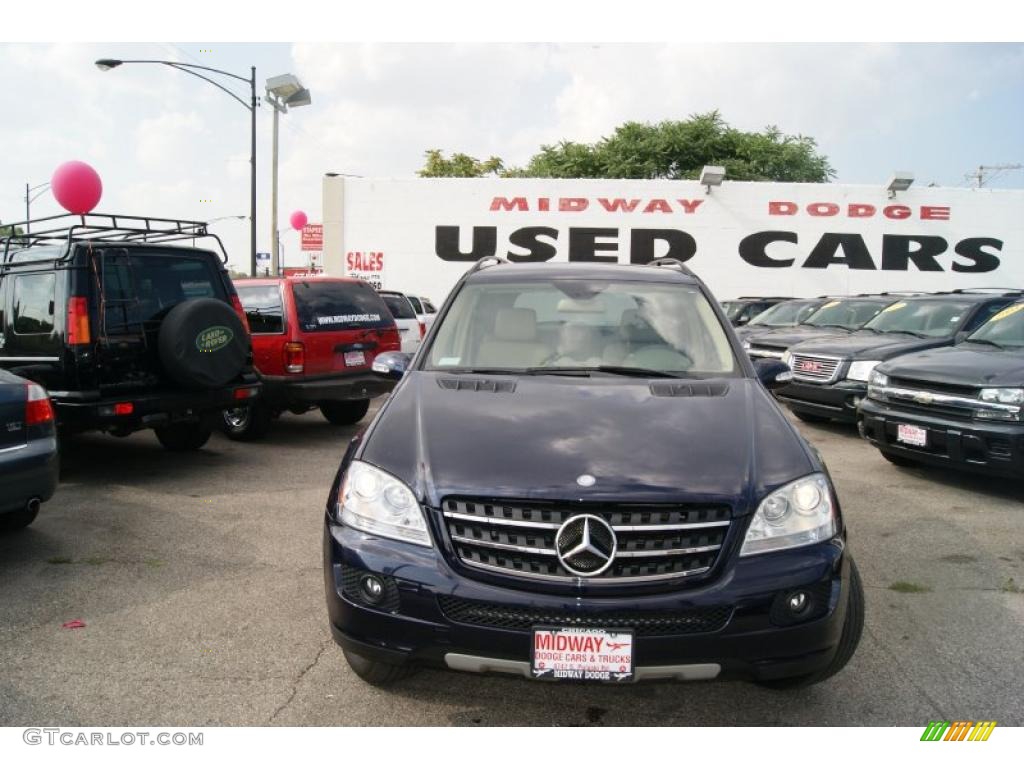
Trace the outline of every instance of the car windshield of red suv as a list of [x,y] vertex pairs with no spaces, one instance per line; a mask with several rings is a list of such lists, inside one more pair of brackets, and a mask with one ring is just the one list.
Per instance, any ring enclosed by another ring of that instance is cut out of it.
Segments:
[[366,284],[354,281],[296,281],[292,284],[299,324],[302,330],[308,332],[338,330],[357,326],[379,328],[391,326],[393,321],[387,307],[376,292]]

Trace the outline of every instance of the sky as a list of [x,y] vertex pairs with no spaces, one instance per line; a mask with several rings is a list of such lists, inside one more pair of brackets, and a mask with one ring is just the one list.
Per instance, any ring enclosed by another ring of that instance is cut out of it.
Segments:
[[[100,172],[105,189],[98,211],[205,219],[249,214],[249,113],[214,87],[166,66],[137,64],[102,73],[92,64],[97,57],[159,59],[201,64],[246,75],[255,64],[259,85],[274,74],[295,73],[312,92],[312,104],[281,117],[279,203],[285,265],[301,265],[297,234],[289,230],[288,215],[297,209],[320,221],[322,175],[329,171],[369,177],[414,176],[429,148],[503,158],[507,165],[523,165],[540,145],[564,140],[595,141],[626,120],[657,121],[718,109],[729,124],[751,131],[776,124],[784,133],[812,135],[844,183],[884,184],[894,170],[912,170],[919,184],[969,186],[966,175],[979,165],[1024,164],[1024,44],[699,44],[682,42],[601,44],[365,43],[228,44],[208,43],[0,44],[0,84],[7,106],[0,137],[0,222],[24,219],[24,185],[45,183],[60,162],[85,160]],[[272,112],[265,104],[258,114],[258,250],[270,250],[270,143]],[[249,249],[248,221],[229,218],[210,225],[226,243],[234,265],[245,268]],[[988,185],[1024,189],[1024,171],[1006,171]],[[56,200],[46,192],[32,206],[33,217],[60,213]],[[224,83],[247,99],[245,84]]]

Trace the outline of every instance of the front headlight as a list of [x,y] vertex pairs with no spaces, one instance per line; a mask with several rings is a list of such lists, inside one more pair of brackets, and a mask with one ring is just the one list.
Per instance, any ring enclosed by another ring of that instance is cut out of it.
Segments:
[[775,491],[763,499],[753,517],[739,555],[744,556],[808,545],[827,540],[835,534],[836,524],[830,485],[823,474],[816,473],[795,481]]
[[371,465],[358,461],[353,461],[347,470],[343,481],[338,503],[338,515],[341,522],[349,527],[369,533],[424,546],[431,546],[431,540],[422,511],[412,491],[398,479]]
[[1018,406],[1010,409],[1000,408],[975,410],[975,416],[980,419],[1011,420],[1019,420],[1021,416],[1021,406],[1024,402],[1024,389],[1018,388],[984,388],[980,390],[979,399],[984,402],[1006,406]]
[[851,364],[848,372],[846,376],[848,380],[867,382],[873,370],[882,361],[874,360],[867,360],[863,361],[855,361]]
[[781,359],[783,363],[791,368],[792,354],[787,348],[782,355]]
[[749,351],[751,348],[751,344],[749,340],[744,339],[741,343],[742,347],[745,351]]
[[872,370],[868,380],[870,386],[886,387],[889,383],[888,376],[876,370]]

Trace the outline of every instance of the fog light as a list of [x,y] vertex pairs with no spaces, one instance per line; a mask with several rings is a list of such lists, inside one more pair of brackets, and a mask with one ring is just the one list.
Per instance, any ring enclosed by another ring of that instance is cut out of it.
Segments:
[[366,575],[361,578],[359,582],[359,587],[361,595],[366,602],[373,605],[377,605],[383,600],[385,593],[384,585],[379,578],[373,575]]
[[790,595],[787,600],[787,605],[790,611],[795,614],[800,614],[804,612],[808,606],[809,600],[807,594],[804,592],[797,592]]

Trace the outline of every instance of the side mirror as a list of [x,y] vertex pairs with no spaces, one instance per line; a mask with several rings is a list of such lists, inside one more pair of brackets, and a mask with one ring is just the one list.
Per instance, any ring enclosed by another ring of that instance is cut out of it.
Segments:
[[737,318],[733,321],[734,327],[740,327],[746,325],[749,321],[751,317],[744,315]]
[[376,356],[372,364],[371,369],[376,374],[389,378],[397,380],[402,378],[414,356],[410,353],[396,352],[395,351],[382,353]]
[[792,379],[792,373],[789,367],[780,360],[762,358],[754,361],[755,370],[759,379],[764,386],[770,390],[778,389],[787,385]]

